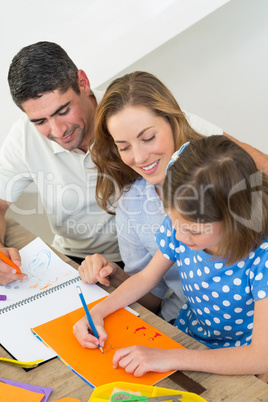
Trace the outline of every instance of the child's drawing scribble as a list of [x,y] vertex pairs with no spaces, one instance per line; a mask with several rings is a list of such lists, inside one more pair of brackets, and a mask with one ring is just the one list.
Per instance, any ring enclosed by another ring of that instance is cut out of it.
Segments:
[[151,342],[155,340],[155,338],[163,336],[161,335],[162,334],[155,331],[154,331],[155,333],[148,332],[148,328],[144,326],[136,328],[135,329],[131,328],[128,325],[124,327],[123,330],[130,331],[131,334],[140,337],[146,337],[146,340]]
[[58,280],[59,278],[58,277],[54,280],[56,281],[50,281],[45,285],[41,287],[40,285],[40,290],[43,290],[48,287],[52,285],[53,284],[55,284]]
[[34,255],[32,259],[28,264],[26,270],[29,280],[29,286],[32,288],[40,287],[40,291],[41,290],[47,287],[51,286],[54,281],[54,277],[53,279],[47,276],[49,269],[51,261],[51,254],[50,250],[43,249],[39,251],[36,255]]
[[62,261],[40,238],[37,238],[27,246],[21,249],[20,251],[22,259],[21,271],[26,274],[27,274],[28,278],[24,280],[18,280],[4,287],[10,294],[9,299],[9,303],[13,303],[17,300],[23,300],[41,292],[50,292],[50,289],[61,286],[64,283],[68,283],[78,276],[77,271],[72,268]]
[[27,269],[27,273],[33,275],[31,276],[36,276],[41,273],[42,274],[47,270],[50,264],[51,258],[51,252],[48,250],[40,250],[37,255],[35,255],[33,259],[29,264]]

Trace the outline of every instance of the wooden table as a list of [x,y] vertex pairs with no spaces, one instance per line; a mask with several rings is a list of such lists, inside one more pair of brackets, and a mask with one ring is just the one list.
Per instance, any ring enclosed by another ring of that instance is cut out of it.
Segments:
[[[53,401],[65,397],[77,398],[82,402],[87,402],[93,390],[87,384],[64,365],[59,359],[55,358],[27,372],[22,368],[0,364],[0,377],[36,385],[52,387],[53,391],[48,401]],[[195,372],[186,372],[184,373],[207,389],[200,395],[209,402],[227,401],[232,402],[240,402],[268,401],[268,385],[258,379],[254,376],[226,376]],[[190,337],[180,331],[144,308],[137,303],[130,306],[138,311],[142,319],[168,335],[189,349],[204,349],[205,347]],[[6,245],[20,248],[25,246],[36,237],[19,224],[12,219],[8,219],[7,224]],[[161,387],[184,390],[168,378],[156,384]],[[61,254],[57,252],[63,260],[69,263],[74,267],[78,267],[75,263]],[[9,358],[11,356],[0,346],[0,356]]]

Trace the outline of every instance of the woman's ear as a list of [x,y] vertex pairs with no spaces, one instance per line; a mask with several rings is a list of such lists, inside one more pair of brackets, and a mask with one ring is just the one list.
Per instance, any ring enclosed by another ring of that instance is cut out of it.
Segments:
[[79,69],[77,73],[78,79],[78,83],[80,90],[84,92],[86,96],[89,96],[90,94],[90,83],[88,78],[86,74],[83,70]]

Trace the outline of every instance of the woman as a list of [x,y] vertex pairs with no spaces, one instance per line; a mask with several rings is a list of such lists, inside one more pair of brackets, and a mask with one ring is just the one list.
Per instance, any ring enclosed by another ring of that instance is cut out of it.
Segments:
[[[125,264],[124,271],[100,255],[88,256],[79,269],[81,277],[86,283],[99,282],[106,285],[110,283],[116,287],[130,275],[138,272],[147,265],[157,250],[154,236],[165,215],[161,199],[162,185],[164,181],[166,167],[173,153],[186,141],[202,137],[202,135],[223,134],[222,130],[194,115],[183,112],[172,94],[160,80],[146,72],[134,72],[114,80],[107,89],[98,107],[95,118],[95,132],[94,143],[91,149],[92,158],[99,171],[96,190],[98,203],[105,210],[116,214],[116,220],[121,257]],[[146,307],[156,312],[161,308],[161,315],[169,321],[174,319],[185,300],[181,287],[176,266],[174,266],[154,290],[146,301],[140,300]]]
[[[130,275],[137,273],[147,265],[157,250],[154,235],[163,220],[164,213],[161,196],[166,167],[173,153],[186,141],[214,134],[226,134],[218,127],[191,114],[183,112],[172,94],[165,85],[152,74],[145,72],[135,72],[113,80],[107,89],[97,109],[95,120],[95,130],[94,143],[91,150],[92,158],[98,169],[98,178],[96,192],[99,205],[108,212],[115,213],[121,257],[126,266],[123,271],[100,255],[88,256],[79,269],[81,277],[86,283],[99,282],[105,285],[112,284],[115,288]],[[158,312],[161,305],[161,316],[170,321],[177,317],[180,308],[185,301],[178,277],[177,269],[175,265],[149,296],[140,302],[152,311]],[[245,144],[255,156],[258,151]],[[268,162],[263,156],[262,163]]]

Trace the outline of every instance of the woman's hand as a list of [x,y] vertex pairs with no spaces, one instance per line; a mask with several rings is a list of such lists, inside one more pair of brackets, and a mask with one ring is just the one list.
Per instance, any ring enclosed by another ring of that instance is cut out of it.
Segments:
[[81,278],[83,282],[88,283],[96,283],[98,282],[103,285],[108,286],[110,285],[109,275],[113,275],[120,267],[116,264],[108,260],[104,257],[99,254],[95,254],[90,256],[87,256],[80,266],[78,270]]
[[140,377],[149,372],[166,372],[171,370],[171,360],[170,352],[173,350],[167,350],[141,346],[133,346],[117,350],[113,358],[113,366],[115,369],[119,367],[124,368],[127,373],[133,373],[135,377]]

